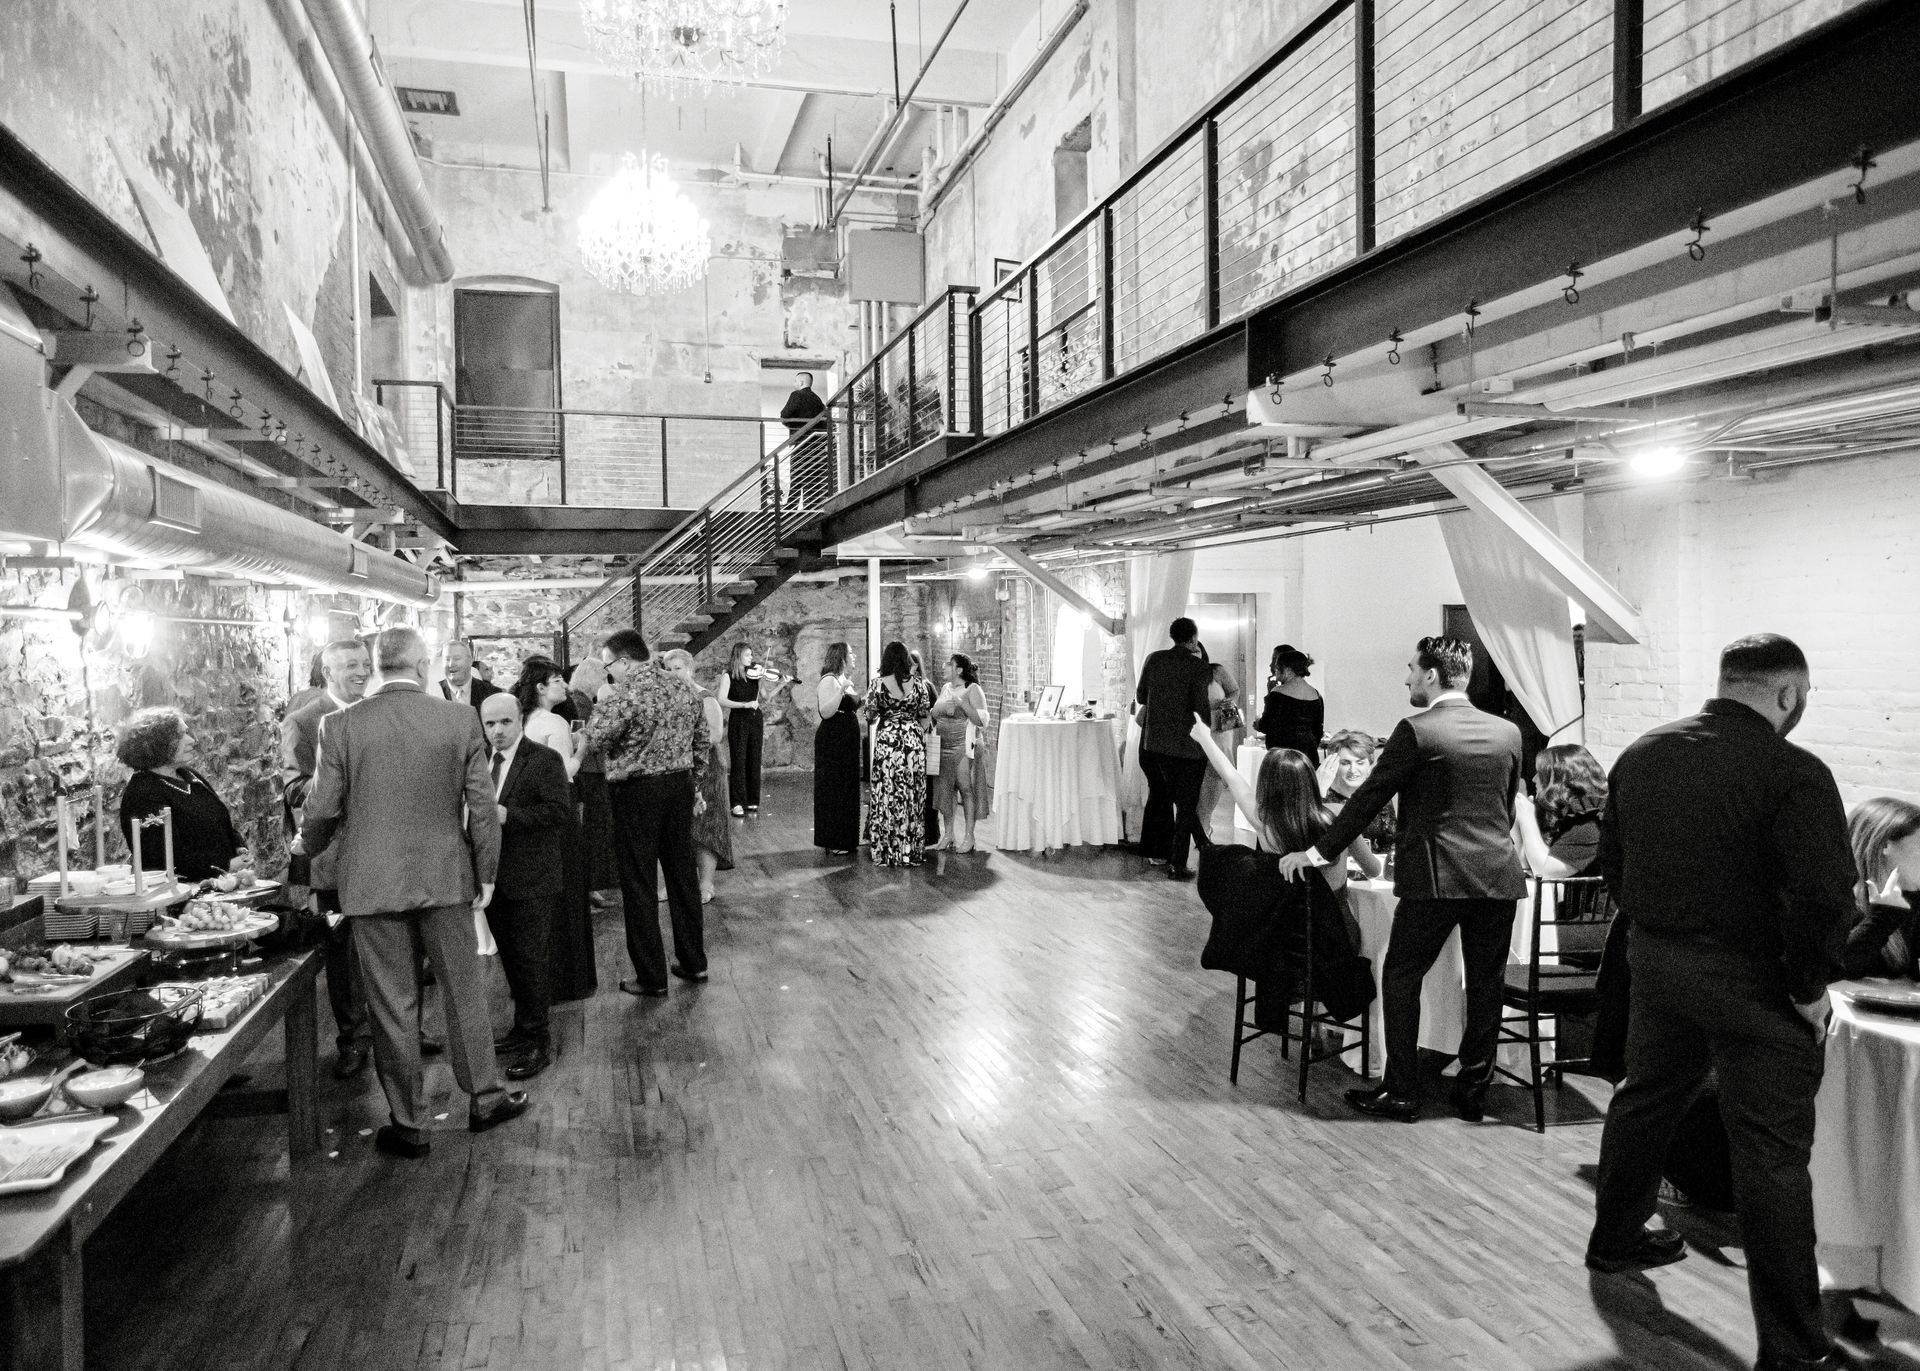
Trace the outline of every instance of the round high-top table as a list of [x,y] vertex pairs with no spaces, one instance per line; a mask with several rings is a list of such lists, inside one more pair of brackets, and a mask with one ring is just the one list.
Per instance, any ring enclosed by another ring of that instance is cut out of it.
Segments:
[[1043,720],[1027,714],[1003,718],[999,733],[993,796],[994,841],[997,848],[1037,852],[1075,844],[1108,845],[1120,842],[1120,771],[1111,720]]
[[1878,1015],[1852,1003],[1853,992],[1914,992],[1911,982],[1846,981],[1830,987],[1833,1015],[1825,1048],[1825,1067],[1817,1102],[1817,1123],[1811,1163],[1816,1224],[1824,1283],[1835,1289],[1880,1289],[1911,1308],[1920,1308],[1920,1101],[1920,1022]]

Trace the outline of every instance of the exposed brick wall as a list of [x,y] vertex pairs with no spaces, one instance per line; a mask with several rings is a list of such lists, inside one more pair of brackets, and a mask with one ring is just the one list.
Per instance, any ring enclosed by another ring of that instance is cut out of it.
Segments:
[[1757,631],[1785,632],[1809,652],[1817,692],[1795,738],[1832,765],[1849,804],[1879,793],[1920,799],[1920,734],[1911,727],[1920,703],[1920,453],[1791,470],[1766,480],[1647,487],[1586,497],[1585,546],[1590,562],[1640,606],[1648,629],[1647,642],[1630,648],[1588,640],[1588,741],[1606,761],[1652,725],[1690,713],[1711,693],[1718,649],[1733,638]]

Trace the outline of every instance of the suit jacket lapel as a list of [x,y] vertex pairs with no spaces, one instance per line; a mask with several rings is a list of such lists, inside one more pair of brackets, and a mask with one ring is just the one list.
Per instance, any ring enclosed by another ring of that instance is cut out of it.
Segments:
[[507,769],[500,788],[497,803],[506,804],[513,791],[525,764],[527,756],[525,739],[516,747],[513,758]]

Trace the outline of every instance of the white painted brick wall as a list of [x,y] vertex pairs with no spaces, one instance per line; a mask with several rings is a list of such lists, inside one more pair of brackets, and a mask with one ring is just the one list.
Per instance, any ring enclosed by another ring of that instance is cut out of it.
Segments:
[[1718,650],[1747,632],[1778,631],[1798,641],[1811,658],[1816,694],[1794,738],[1832,766],[1848,804],[1882,793],[1920,800],[1920,451],[1895,456],[1786,471],[1764,480],[1644,487],[1585,499],[1585,546],[1589,561],[1641,607],[1649,632],[1645,644],[1588,644],[1588,742],[1605,761],[1653,725],[1690,713],[1711,693]]

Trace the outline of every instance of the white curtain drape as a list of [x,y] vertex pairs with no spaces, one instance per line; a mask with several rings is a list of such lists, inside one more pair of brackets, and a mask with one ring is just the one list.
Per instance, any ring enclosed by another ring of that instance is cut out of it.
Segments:
[[[1129,662],[1135,683],[1148,653],[1168,644],[1167,629],[1172,620],[1186,613],[1192,578],[1193,552],[1185,551],[1129,558],[1128,564],[1128,600],[1126,631]],[[1131,838],[1138,839],[1146,794],[1146,781],[1139,765],[1140,728],[1129,720],[1126,730],[1122,762],[1121,789],[1126,832]]]
[[1468,511],[1440,515],[1440,525],[1468,612],[1493,661],[1551,745],[1584,742],[1583,715],[1568,597],[1542,573],[1523,543],[1508,531]]

